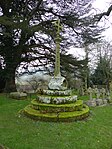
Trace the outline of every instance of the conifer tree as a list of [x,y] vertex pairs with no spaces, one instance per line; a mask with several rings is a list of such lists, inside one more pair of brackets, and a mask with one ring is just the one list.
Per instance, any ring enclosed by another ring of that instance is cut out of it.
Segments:
[[22,65],[24,70],[25,69],[29,70],[29,66],[35,66],[36,68],[40,66],[44,66],[48,65],[53,64],[54,60],[55,50],[55,45],[54,41],[55,35],[55,30],[52,24],[54,20],[60,19],[61,23],[63,26],[62,37],[63,39],[61,45],[61,50],[64,51],[72,45],[79,45],[79,41],[83,42],[82,37],[83,39],[83,34],[85,29],[89,31],[90,34],[94,33],[94,36],[91,36],[92,38],[96,36],[98,38],[99,34],[97,26],[93,27],[95,22],[92,22],[92,16],[88,15],[91,8],[91,0],[82,1],[68,0],[67,1],[63,0],[57,0],[59,1],[51,0],[1,0],[0,3],[0,54],[2,70],[1,74],[5,81],[5,91],[10,92],[16,90],[15,81],[15,75],[18,68]]

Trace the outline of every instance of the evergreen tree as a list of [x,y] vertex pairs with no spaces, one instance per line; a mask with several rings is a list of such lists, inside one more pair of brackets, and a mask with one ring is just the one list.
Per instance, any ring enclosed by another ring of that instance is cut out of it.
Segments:
[[103,57],[100,56],[100,60],[99,60],[97,68],[96,68],[94,73],[91,75],[91,79],[94,85],[103,85],[107,86],[108,90],[110,89],[109,85],[110,81],[112,78],[112,69],[110,64],[110,60],[108,58],[107,60],[105,56]]
[[[1,63],[2,65],[2,72],[1,74],[5,81],[5,90],[8,92],[16,90],[15,81],[15,74],[18,68],[22,63],[24,68],[28,70],[30,65],[32,68],[32,65],[36,67],[42,66],[46,66],[47,64],[51,64],[54,60],[54,47],[55,30],[53,26],[53,21],[59,19],[60,19],[63,26],[63,33],[62,31],[63,42],[61,43],[61,47],[62,51],[72,45],[76,45],[80,41],[84,41],[80,39],[83,38],[84,28],[87,30],[88,27],[90,35],[94,32],[94,37],[99,35],[96,25],[94,29],[91,15],[84,15],[90,12],[91,6],[90,0],[84,1],[67,0],[67,1],[63,0],[59,1],[51,0],[1,0],[0,3],[0,57],[3,59]],[[92,29],[92,31],[89,30]]]

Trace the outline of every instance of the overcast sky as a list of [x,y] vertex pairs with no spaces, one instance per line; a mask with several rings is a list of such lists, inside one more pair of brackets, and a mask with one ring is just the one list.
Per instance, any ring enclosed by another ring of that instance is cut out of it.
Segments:
[[[110,41],[112,40],[112,11],[109,17],[103,17],[101,21],[98,23],[103,26],[103,25],[107,27],[109,28],[102,34],[106,36],[105,38]],[[107,11],[110,5],[111,3],[112,5],[112,0],[95,0],[94,4],[93,2],[93,7],[96,8],[97,12],[103,12]]]
[[[103,17],[99,23],[99,25],[104,26],[102,27],[106,27],[108,28],[104,33],[103,31],[103,35],[104,35],[106,40],[108,41],[112,41],[112,11],[110,15],[108,16],[110,17]],[[95,0],[93,4],[94,9],[95,8],[94,12],[95,10],[95,13],[99,13],[107,11],[110,5],[110,2],[112,5],[112,0]],[[84,50],[78,48],[78,49],[76,48],[75,50],[74,48],[69,51],[70,53],[75,55],[76,56],[81,58],[81,57],[83,58],[85,54]]]

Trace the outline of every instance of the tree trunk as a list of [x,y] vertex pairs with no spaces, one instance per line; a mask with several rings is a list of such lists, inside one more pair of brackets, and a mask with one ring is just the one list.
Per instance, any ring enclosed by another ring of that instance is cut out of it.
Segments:
[[5,85],[5,79],[4,78],[2,65],[0,63],[0,93],[4,91]]
[[13,77],[6,79],[6,82],[4,92],[9,92],[7,93],[12,92],[18,91],[16,89],[15,78]]
[[0,78],[0,93],[4,91],[5,85],[5,80],[2,78]]
[[8,92],[13,92],[17,91],[16,88],[15,79],[15,75],[16,67],[14,67],[12,66],[11,68],[11,64],[9,68],[9,65],[7,69],[5,69],[5,75],[6,73],[5,80],[6,81],[5,84],[4,92],[10,93]]

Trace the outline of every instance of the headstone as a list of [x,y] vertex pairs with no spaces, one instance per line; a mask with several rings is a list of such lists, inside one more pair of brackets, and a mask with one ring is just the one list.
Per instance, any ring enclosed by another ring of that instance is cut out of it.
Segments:
[[84,91],[83,87],[80,87],[79,90],[79,94],[80,96],[84,96]]
[[109,103],[112,103],[112,100],[110,96],[110,92],[108,90],[106,94],[107,97],[106,98]]
[[103,104],[107,105],[106,104],[109,102],[105,99],[103,99]]
[[96,100],[88,100],[86,103],[87,105],[91,107],[95,107],[96,105]]
[[98,98],[97,100],[96,98],[96,105],[99,106],[103,105],[103,100]]

